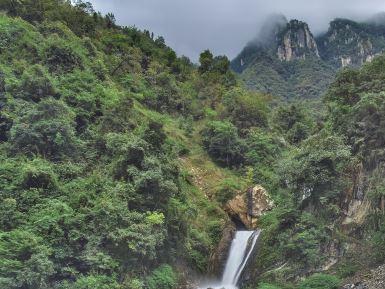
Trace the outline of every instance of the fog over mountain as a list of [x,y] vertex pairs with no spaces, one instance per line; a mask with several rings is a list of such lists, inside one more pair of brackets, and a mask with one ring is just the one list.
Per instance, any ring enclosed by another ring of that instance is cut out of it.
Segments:
[[385,10],[385,1],[381,0],[298,0],[275,0],[269,1],[255,0],[115,0],[92,0],[95,9],[103,13],[114,12],[119,24],[129,26],[134,25],[141,29],[147,29],[158,35],[164,36],[168,44],[181,54],[189,56],[192,60],[196,61],[200,52],[208,47],[216,54],[225,54],[231,58],[237,55],[247,42],[257,34],[266,18],[273,13],[283,13],[288,19],[296,18],[307,22],[314,33],[319,33],[327,29],[328,24],[333,18],[340,17],[351,18],[357,20],[364,19],[374,14]]

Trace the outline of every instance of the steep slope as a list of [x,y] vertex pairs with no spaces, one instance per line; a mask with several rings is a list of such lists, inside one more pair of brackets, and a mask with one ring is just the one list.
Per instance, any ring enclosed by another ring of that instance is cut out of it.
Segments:
[[[203,78],[187,58],[178,58],[173,50],[166,46],[162,38],[154,39],[148,31],[119,27],[114,23],[112,14],[103,17],[81,2],[73,6],[66,1],[31,1],[12,3],[1,2],[0,7],[13,17],[0,14],[0,264],[0,287],[5,289],[86,288],[159,288],[159,276],[166,278],[165,288],[171,288],[184,283],[184,273],[189,279],[196,272],[205,272],[229,218],[214,197],[222,183],[215,178],[241,181],[242,177],[211,162],[201,148],[200,143],[191,139],[194,119],[201,119],[205,104],[235,85],[227,58],[211,59],[221,73],[210,69],[211,82]],[[195,178],[208,178],[198,183]],[[194,175],[194,171],[209,171]]]
[[385,26],[377,22],[359,23],[345,19],[336,19],[330,23],[330,27],[326,34],[322,35],[317,39],[323,59],[331,63],[336,67],[359,66],[366,62],[370,61],[377,55],[381,54],[385,48]]
[[348,66],[358,66],[370,61],[376,56],[382,53],[385,48],[385,28],[380,15],[363,23],[356,22],[344,19],[337,19],[331,22],[329,30],[325,33],[317,37],[313,36],[307,24],[297,20],[293,20],[283,25],[282,17],[269,19],[269,23],[275,23],[276,30],[262,28],[260,35],[271,33],[268,42],[261,41],[267,37],[258,37],[259,41],[254,41],[248,44],[245,48],[232,62],[231,66],[241,77],[249,88],[281,96],[289,99],[294,97],[305,98],[312,98],[322,96],[338,69]]
[[[255,262],[254,273],[260,282],[276,284],[278,288],[284,288],[291,280],[317,272],[317,274],[300,283],[300,288],[312,288],[311,284],[337,284],[327,288],[338,288],[345,284],[351,284],[342,288],[382,288],[383,283],[375,274],[382,274],[385,257],[383,248],[385,239],[384,150],[384,118],[385,100],[384,96],[385,56],[379,56],[358,70],[350,68],[342,71],[327,91],[324,101],[328,109],[324,127],[305,140],[287,154],[276,166],[281,176],[280,189],[276,191],[285,200],[263,218],[262,225],[264,232],[258,257]],[[339,281],[327,274],[337,276],[344,281]]]
[[[264,42],[260,40],[249,43],[246,47],[232,62],[232,69],[241,74],[241,78],[249,88],[290,99],[295,97],[314,98],[320,96],[329,84],[335,73],[335,68],[321,60],[317,44],[306,23],[294,20],[284,24],[275,20],[275,29],[269,31],[270,35],[269,39],[274,39],[274,41]],[[259,35],[267,33],[263,27]]]
[[309,27],[306,23],[295,20],[291,20],[284,29],[281,30],[277,35],[277,40],[278,44],[277,55],[280,61],[289,61],[301,59],[305,60],[307,55],[312,55],[315,57],[319,57],[318,47],[313,36],[310,31]]

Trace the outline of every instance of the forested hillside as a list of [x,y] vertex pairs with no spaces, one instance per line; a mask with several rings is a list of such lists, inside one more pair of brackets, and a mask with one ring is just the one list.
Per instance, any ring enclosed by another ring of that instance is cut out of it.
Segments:
[[102,16],[93,11],[88,3],[79,3],[74,6],[64,1],[1,1],[1,8],[10,16],[0,15],[1,114],[0,123],[1,154],[0,171],[1,220],[0,249],[0,288],[140,288],[146,284],[146,288],[172,288],[179,282],[175,269],[178,262],[198,271],[206,270],[209,256],[217,241],[218,235],[227,218],[216,203],[210,203],[201,190],[191,184],[188,170],[180,166],[178,159],[187,154],[192,147],[185,139],[194,133],[193,121],[205,117],[204,107],[216,104],[213,96],[220,97],[224,91],[235,84],[234,76],[228,70],[228,61],[224,58],[208,59],[212,82],[206,85],[203,70],[200,74],[187,58],[179,58],[160,38],[154,39],[149,32],[115,25],[113,15]]
[[312,289],[336,289],[357,272],[365,272],[385,262],[385,201],[383,175],[384,149],[385,57],[379,56],[360,70],[344,69],[333,82],[323,100],[286,103],[273,95],[247,90],[230,68],[230,63],[226,56],[214,56],[209,50],[202,52],[198,65],[193,65],[187,57],[178,57],[161,36],[155,38],[151,32],[117,25],[112,14],[104,16],[94,11],[90,4],[78,1],[74,5],[64,0],[0,0],[0,108],[0,287],[6,289],[159,289],[192,288],[196,277],[208,274],[209,268],[222,266],[214,262],[221,240],[234,225],[224,209],[229,200],[253,186],[262,184],[274,202],[274,208],[257,221],[263,231],[257,256],[250,265],[249,277],[241,286],[258,289]]

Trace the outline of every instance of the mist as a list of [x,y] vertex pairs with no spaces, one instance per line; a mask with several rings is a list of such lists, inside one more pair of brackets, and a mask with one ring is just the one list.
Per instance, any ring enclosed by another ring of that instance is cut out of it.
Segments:
[[115,16],[119,25],[128,26],[135,26],[141,29],[147,29],[159,36],[163,36],[169,46],[176,50],[179,55],[186,55],[196,62],[201,51],[209,48],[215,55],[226,55],[231,59],[235,57],[249,41],[256,37],[268,16],[272,14],[283,14],[289,19],[295,19],[302,20],[308,23],[313,33],[318,34],[327,30],[329,22],[335,18],[349,18],[355,20],[363,20],[377,13],[385,11],[385,1],[381,0],[289,0],[272,0],[268,1],[262,0],[91,0],[96,10],[105,13],[112,12]]

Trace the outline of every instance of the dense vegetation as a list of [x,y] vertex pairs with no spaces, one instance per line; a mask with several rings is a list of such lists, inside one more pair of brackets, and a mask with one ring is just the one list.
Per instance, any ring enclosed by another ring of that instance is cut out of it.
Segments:
[[[213,253],[229,220],[221,207],[237,193],[254,184],[260,184],[267,188],[276,206],[259,221],[264,230],[258,257],[252,267],[260,274],[248,286],[261,289],[291,288],[308,289],[312,288],[337,289],[341,279],[385,261],[383,248],[385,236],[383,165],[384,161],[385,57],[380,57],[360,70],[347,69],[338,75],[323,101],[299,101],[288,104],[270,95],[247,91],[230,70],[230,62],[225,56],[215,56],[209,51],[202,52],[198,68],[185,57],[178,57],[161,36],[155,39],[150,32],[116,25],[112,14],[103,16],[93,10],[89,3],[52,0],[2,1],[0,6],[0,77],[0,287],[7,289],[86,289],[90,288],[143,289],[172,289],[183,285],[191,271],[205,273]],[[354,198],[366,202],[364,217],[358,221],[346,222],[348,205]],[[337,257],[341,262],[325,268],[332,257]],[[349,242],[357,244],[354,250],[343,250]],[[361,258],[360,250],[365,251],[371,258]],[[342,248],[337,256],[332,248]]]
[[[74,6],[65,1],[0,1],[0,7],[10,15],[19,17],[0,16],[1,117],[0,122],[1,158],[0,165],[1,228],[0,237],[0,288],[7,288],[153,288],[173,288],[179,281],[175,271],[176,261],[181,260],[196,270],[206,271],[209,254],[219,239],[215,232],[220,231],[227,217],[217,205],[209,203],[200,190],[191,184],[189,174],[180,167],[178,157],[188,152],[184,138],[193,132],[191,122],[204,116],[203,107],[221,96],[222,90],[235,84],[234,76],[228,71],[229,62],[225,57],[208,58],[209,66],[199,73],[186,57],[179,58],[160,38],[154,39],[149,32],[115,25],[113,15],[102,16],[92,10],[91,4],[79,2]],[[205,85],[205,77],[212,79],[210,84]]]
[[309,56],[304,60],[297,60],[289,62],[284,62],[278,59],[274,52],[261,51],[257,48],[251,55],[245,55],[248,53],[246,49],[234,62],[246,58],[250,58],[251,62],[242,69],[241,78],[247,87],[256,90],[289,99],[307,98],[311,99],[320,97],[331,83],[336,71],[334,67],[313,56]]

